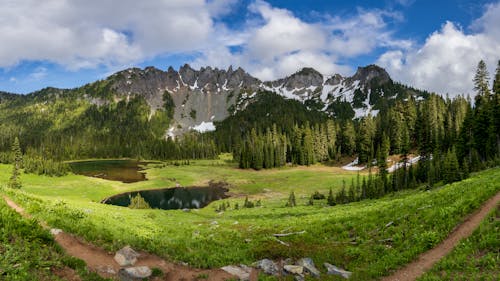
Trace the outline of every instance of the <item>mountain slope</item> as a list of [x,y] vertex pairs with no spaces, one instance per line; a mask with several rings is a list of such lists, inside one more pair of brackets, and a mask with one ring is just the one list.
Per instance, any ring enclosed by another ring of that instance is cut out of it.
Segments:
[[[214,123],[223,126],[221,122],[232,117],[228,123],[242,125],[229,131],[234,132],[248,129],[251,124],[290,123],[314,122],[324,118],[351,119],[377,113],[391,106],[397,100],[406,100],[410,95],[419,100],[429,94],[393,82],[383,69],[374,65],[359,68],[352,77],[343,77],[338,74],[326,77],[312,68],[305,68],[287,77],[273,81],[263,82],[247,73],[241,68],[223,70],[207,67],[196,70],[186,64],[177,71],[170,67],[166,72],[153,67],[127,69],[116,73],[105,79],[73,89],[46,88],[26,95],[0,93],[0,151],[8,151],[15,136],[19,136],[24,143],[46,155],[67,155],[64,157],[125,156],[144,155],[144,151],[165,150],[162,140],[183,135],[192,130],[202,132],[215,130]],[[68,152],[67,143],[72,147]],[[269,92],[277,93],[270,96]]]

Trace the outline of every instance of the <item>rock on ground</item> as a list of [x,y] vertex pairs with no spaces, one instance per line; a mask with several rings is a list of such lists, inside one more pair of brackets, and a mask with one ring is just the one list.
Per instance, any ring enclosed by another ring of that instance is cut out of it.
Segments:
[[304,271],[304,267],[299,265],[285,265],[284,268],[285,271],[289,273],[298,275],[302,275]]
[[135,251],[129,246],[126,246],[118,251],[115,255],[114,258],[117,263],[118,263],[121,267],[134,265],[137,261],[139,254]]
[[268,274],[269,275],[274,275],[274,276],[278,275],[279,271],[279,269],[277,265],[271,260],[267,259],[263,259],[254,263],[254,266],[264,271],[264,273]]
[[63,232],[61,229],[52,228],[50,231],[50,232],[53,236],[57,236],[59,234]]
[[332,275],[337,275],[342,277],[346,279],[349,279],[352,274],[352,272],[347,271],[337,267],[328,263],[324,263],[324,267],[325,266],[327,270],[327,274]]
[[250,268],[246,266],[243,265],[239,266],[227,266],[220,268],[223,270],[228,273],[238,277],[240,281],[246,281],[250,280],[251,268]]
[[297,265],[303,266],[307,272],[309,272],[313,277],[318,278],[319,278],[321,273],[320,272],[315,266],[315,265],[312,259],[310,258],[303,258],[297,261]]
[[120,281],[135,281],[142,280],[146,278],[149,278],[152,274],[152,272],[150,268],[146,266],[141,266],[137,267],[125,268],[120,269],[119,273],[119,277]]

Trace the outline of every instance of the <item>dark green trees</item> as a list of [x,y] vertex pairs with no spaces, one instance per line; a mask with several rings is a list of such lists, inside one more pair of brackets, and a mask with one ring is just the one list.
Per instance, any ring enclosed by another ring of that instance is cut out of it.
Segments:
[[20,146],[19,140],[16,136],[13,144],[12,147],[12,152],[14,156],[13,167],[12,174],[9,180],[8,185],[10,188],[14,188],[17,189],[21,188],[20,175],[20,170],[22,167],[22,154]]

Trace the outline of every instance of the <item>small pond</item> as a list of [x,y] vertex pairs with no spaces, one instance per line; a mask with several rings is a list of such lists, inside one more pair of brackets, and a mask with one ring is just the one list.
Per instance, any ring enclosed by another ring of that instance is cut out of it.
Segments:
[[144,169],[140,165],[145,165],[149,163],[135,160],[93,160],[91,161],[81,161],[69,163],[73,173],[87,176],[128,183],[143,181],[147,180],[144,172],[140,172]]
[[130,206],[131,199],[139,193],[150,206],[152,208],[168,210],[177,209],[187,209],[202,208],[209,204],[210,202],[228,197],[225,193],[229,190],[223,185],[211,185],[207,187],[179,187],[160,189],[136,191],[123,193],[104,199],[102,203],[126,207]]

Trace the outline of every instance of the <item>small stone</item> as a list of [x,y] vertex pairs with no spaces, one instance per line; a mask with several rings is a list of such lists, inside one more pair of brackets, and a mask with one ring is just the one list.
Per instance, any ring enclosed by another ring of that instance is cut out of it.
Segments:
[[347,271],[337,267],[328,263],[324,263],[324,267],[325,266],[327,270],[327,274],[332,275],[337,275],[342,277],[346,279],[349,279],[352,274],[352,272]]
[[299,260],[298,259],[297,265],[303,266],[306,270],[308,272],[314,277],[317,278],[319,278],[321,273],[320,272],[315,266],[315,265],[312,259],[310,258],[303,258]]
[[277,276],[279,272],[279,268],[278,267],[272,260],[266,259],[262,259],[262,260],[256,262],[254,265],[256,267],[263,270],[265,274]]
[[191,210],[192,209],[184,208],[181,210],[184,212],[190,212]]
[[140,267],[121,268],[119,272],[119,277],[120,281],[137,281],[142,280],[146,278],[149,278],[152,274],[152,272],[150,268],[146,266],[138,266]]
[[240,279],[238,280],[246,281],[250,280],[250,278],[251,268],[244,266],[239,267],[237,266],[224,266],[226,267],[222,267],[221,269],[230,274],[238,277]]
[[50,230],[50,233],[54,236],[56,236],[64,231],[60,230],[62,229],[58,229],[54,228]]
[[140,255],[129,246],[127,246],[121,249],[115,254],[114,259],[121,267],[128,266],[134,265],[137,261],[137,257]]
[[285,265],[284,268],[285,271],[289,273],[298,275],[302,275],[304,271],[304,267],[303,266],[295,265]]
[[214,225],[218,225],[218,222],[217,221],[213,221],[209,224]]

